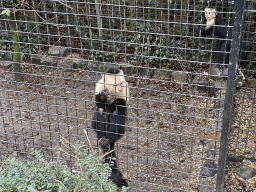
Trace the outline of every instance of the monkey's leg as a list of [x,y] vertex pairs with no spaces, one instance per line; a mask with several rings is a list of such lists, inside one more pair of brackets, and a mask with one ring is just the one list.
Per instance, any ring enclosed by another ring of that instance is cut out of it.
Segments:
[[122,137],[125,132],[125,128],[126,114],[127,108],[125,100],[121,99],[116,99],[115,104],[112,105],[114,112],[109,114],[109,118],[108,129],[107,137],[110,141],[110,143],[112,142],[114,143],[119,139]]
[[106,137],[107,121],[106,115],[105,112],[102,113],[100,108],[97,108],[92,119],[92,127],[95,131],[97,134],[97,138],[99,139],[103,137]]
[[99,146],[103,149],[109,149],[110,147],[109,139],[108,139],[105,137],[101,137],[98,141]]

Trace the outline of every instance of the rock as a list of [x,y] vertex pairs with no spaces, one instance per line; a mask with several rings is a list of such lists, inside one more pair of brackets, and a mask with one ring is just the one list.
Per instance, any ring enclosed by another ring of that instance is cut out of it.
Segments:
[[74,62],[73,66],[75,69],[80,68],[82,68],[86,66],[86,63],[83,59],[79,58],[73,58],[73,64]]
[[179,82],[189,82],[190,77],[189,74],[181,71],[173,71],[171,74],[172,78]]
[[139,68],[138,71],[140,75],[141,73],[141,76],[145,76],[149,74],[149,70],[145,68]]
[[87,62],[83,59],[81,58],[79,54],[75,53],[70,54],[72,55],[67,56],[67,58],[73,61],[73,68],[77,69],[78,68],[82,68],[87,66],[85,65],[89,62]]
[[210,83],[209,79],[194,79],[192,82],[192,84],[195,84],[197,90],[203,92],[209,92],[209,89]]
[[68,55],[67,58],[63,59],[59,59],[57,62],[57,66],[60,67],[67,69],[74,69],[86,67],[87,63],[84,59],[81,58],[78,54],[74,53],[72,55]]
[[248,179],[254,177],[256,174],[256,170],[250,167],[244,166],[246,165],[241,165],[241,166],[235,169],[234,171],[238,176],[243,178],[244,179]]
[[65,57],[69,55],[69,51],[67,47],[57,46],[51,46],[48,51],[48,55],[53,56],[61,57]]
[[221,90],[226,88],[226,80],[222,79],[218,79],[218,80],[213,81],[212,86],[214,86],[216,90]]
[[228,77],[228,68],[226,66],[222,71],[221,75],[227,77]]
[[31,63],[33,64],[42,65],[42,64],[41,60],[43,56],[41,55],[34,55],[32,56],[31,57]]
[[76,67],[74,67],[75,65],[72,59],[60,59],[62,60],[58,60],[57,65],[59,67],[67,69],[72,69]]
[[120,67],[115,64],[107,63],[109,64],[105,63],[103,63],[96,61],[94,61],[86,64],[86,69],[94,71],[104,72],[107,68],[114,67],[118,68]]
[[14,80],[13,76],[14,75],[10,73],[6,73],[4,76],[6,81],[13,81]]
[[0,66],[4,68],[4,69],[11,68],[13,63],[12,61],[0,61]]
[[209,68],[209,74],[213,77],[210,77],[214,79],[218,78],[219,78],[219,77],[221,74],[220,69],[215,65],[211,65]]
[[213,160],[215,156],[215,151],[210,147],[207,152],[207,158],[206,158],[204,163],[201,169],[200,178],[200,183],[198,189],[199,192],[206,192],[215,191],[213,186],[211,184],[214,180],[213,176],[217,173],[216,167],[217,167],[214,160]]
[[227,78],[228,74],[228,68],[226,67],[222,69],[220,69],[215,65],[211,65],[209,68],[209,73],[211,76],[211,78],[215,80],[220,79]]
[[49,57],[47,56],[43,56],[41,59],[41,61],[42,65],[53,66],[57,66],[57,62],[56,58]]
[[214,150],[210,147],[207,153],[207,158],[206,158],[204,163],[201,169],[201,173],[200,175],[204,177],[212,177],[217,173],[215,161],[211,159],[214,158],[215,154]]

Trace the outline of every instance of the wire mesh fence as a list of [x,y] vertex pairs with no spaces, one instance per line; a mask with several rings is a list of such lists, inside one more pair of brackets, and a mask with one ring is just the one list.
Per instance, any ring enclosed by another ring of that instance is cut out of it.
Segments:
[[[70,143],[75,143],[79,140],[84,142],[86,147],[92,146],[98,149],[100,140],[92,126],[92,118],[100,108],[95,105],[96,84],[108,68],[114,67],[123,70],[125,79],[128,83],[129,93],[125,97],[128,101],[125,125],[125,131],[122,138],[113,143],[117,156],[117,166],[130,187],[128,191],[217,191],[224,188],[228,191],[252,191],[256,189],[255,173],[255,84],[256,42],[255,38],[256,16],[256,2],[252,0],[226,1],[137,0],[133,1],[118,0],[50,1],[30,0],[22,1],[14,0],[10,1],[0,0],[0,7],[0,121],[0,152],[2,161],[12,155],[28,160],[32,151],[38,149],[49,162],[61,158],[71,168],[75,168],[73,156],[68,153],[58,152],[62,146],[61,135]],[[108,122],[111,117],[119,114],[118,103],[108,117]],[[205,19],[206,13],[216,16],[213,23]],[[252,170],[250,176],[244,176],[244,167]],[[212,35],[207,31],[212,26]],[[218,36],[218,29],[223,32]]]

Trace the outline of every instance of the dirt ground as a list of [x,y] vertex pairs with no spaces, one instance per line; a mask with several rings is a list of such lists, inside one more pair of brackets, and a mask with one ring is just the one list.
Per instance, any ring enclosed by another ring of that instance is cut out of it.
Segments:
[[[214,125],[217,121],[221,121],[221,110],[214,108],[215,98],[206,93],[198,92],[195,87],[184,83],[180,83],[168,78],[141,76],[134,74],[127,77],[130,88],[130,98],[125,136],[117,143],[116,148],[118,152],[118,165],[129,182],[130,191],[198,191],[201,167],[203,164],[209,147],[219,149],[220,129]],[[24,76],[24,82],[19,83],[5,80],[6,72],[1,71],[0,78],[0,125],[0,139],[1,159],[15,152],[21,156],[25,156],[33,149],[38,149],[49,159],[59,157],[58,149],[61,145],[59,136],[64,136],[69,142],[75,143],[78,139],[88,144],[84,130],[87,131],[91,143],[97,148],[97,138],[91,127],[91,119],[95,109],[94,94],[95,82],[100,78],[100,74],[96,72],[76,69],[71,71],[40,66],[23,66]],[[66,154],[61,154],[68,165],[72,166],[71,157]],[[215,177],[209,186],[215,187]]]

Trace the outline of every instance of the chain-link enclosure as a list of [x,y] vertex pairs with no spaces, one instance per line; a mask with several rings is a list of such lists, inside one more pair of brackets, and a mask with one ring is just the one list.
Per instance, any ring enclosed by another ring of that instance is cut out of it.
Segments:
[[[106,70],[112,67],[123,70],[130,92],[125,99],[128,103],[123,137],[114,143],[117,159],[117,166],[130,187],[128,191],[219,191],[224,189],[228,191],[256,191],[256,119],[255,115],[256,59],[256,2],[252,0],[224,1],[156,0],[75,0],[71,1],[13,0],[0,0],[0,156],[2,161],[11,156],[16,156],[28,161],[32,151],[38,149],[49,162],[62,158],[68,167],[75,169],[74,160],[70,153],[59,152],[60,147],[64,149],[60,137],[64,137],[68,143],[84,142],[85,148],[91,145],[95,148],[100,147],[96,132],[92,127],[92,118],[97,110],[95,98],[95,86]],[[208,12],[206,7],[211,7],[210,13],[216,13],[222,21],[221,25],[207,23],[205,16]],[[216,35],[217,27],[222,27],[225,38]],[[202,33],[212,25],[213,29],[212,34]],[[243,176],[249,168],[249,175]]]

